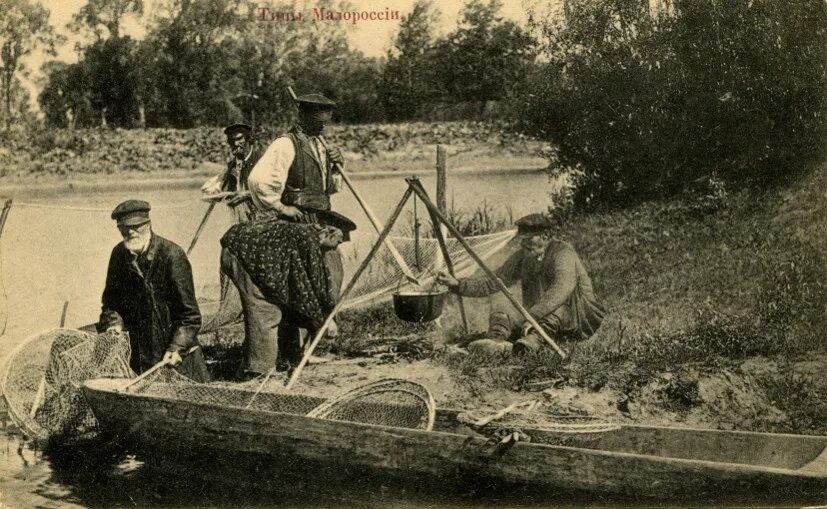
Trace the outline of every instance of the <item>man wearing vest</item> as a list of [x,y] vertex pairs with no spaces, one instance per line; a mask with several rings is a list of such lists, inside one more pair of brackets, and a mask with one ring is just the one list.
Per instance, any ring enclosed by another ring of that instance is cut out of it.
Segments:
[[230,152],[227,162],[227,170],[207,181],[201,188],[203,201],[224,201],[232,210],[237,222],[247,221],[252,218],[252,203],[247,184],[248,175],[261,156],[262,152],[260,146],[253,141],[251,126],[243,123],[235,123],[225,128],[224,132]]
[[[345,164],[340,149],[326,149],[321,140],[324,128],[332,119],[335,102],[320,94],[310,94],[297,97],[298,111],[298,124],[287,133],[275,139],[252,169],[248,178],[248,187],[257,218],[272,215],[290,221],[309,223],[319,223],[319,217],[331,209],[330,195],[340,191],[342,178],[334,166]],[[342,259],[338,248],[325,251],[325,261],[334,290],[337,295],[341,287],[343,276]],[[299,329],[284,323],[279,328],[279,342],[281,351],[290,350],[288,346],[299,342]],[[286,368],[280,358],[281,369]],[[331,332],[335,334],[335,325]]]

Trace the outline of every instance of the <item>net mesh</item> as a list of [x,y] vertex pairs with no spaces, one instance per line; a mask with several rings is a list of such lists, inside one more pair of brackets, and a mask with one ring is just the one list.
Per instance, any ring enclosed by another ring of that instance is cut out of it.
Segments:
[[28,337],[7,359],[2,378],[2,388],[9,415],[21,431],[31,438],[46,439],[61,437],[69,438],[94,430],[96,422],[80,390],[80,385],[87,379],[99,377],[130,377],[135,375],[129,367],[130,348],[128,335],[124,333],[114,333],[97,334],[71,329],[57,328]]
[[461,413],[456,417],[460,422],[469,426],[479,433],[493,439],[500,439],[516,433],[525,441],[549,445],[581,447],[589,447],[597,444],[605,433],[619,429],[620,425],[598,417],[581,415],[558,415],[541,412],[525,412],[508,414],[494,421],[478,426],[474,424],[475,418],[467,413]]
[[383,379],[355,389],[322,404],[309,413],[308,417],[417,429],[432,430],[435,417],[435,403],[428,389],[418,383],[402,379]]
[[171,369],[165,368],[155,372],[143,379],[129,383],[124,387],[124,391],[129,393],[195,403],[218,405],[224,407],[300,415],[321,419],[427,430],[433,429],[436,409],[434,400],[427,388],[415,382],[401,379],[384,379],[356,388],[330,400],[309,395],[274,391],[258,391],[256,387],[250,386],[229,385],[220,383],[203,384],[190,380]]

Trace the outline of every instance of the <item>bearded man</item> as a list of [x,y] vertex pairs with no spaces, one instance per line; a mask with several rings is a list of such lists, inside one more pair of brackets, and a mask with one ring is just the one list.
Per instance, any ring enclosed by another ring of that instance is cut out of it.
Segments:
[[191,266],[182,248],[176,244],[153,233],[149,216],[150,204],[141,200],[128,200],[118,205],[111,214],[123,239],[112,249],[102,299],[102,313],[97,327],[99,332],[125,329],[129,333],[131,350],[130,367],[137,373],[142,373],[162,360],[178,367],[179,372],[196,381],[207,381],[209,377],[202,352],[198,345],[197,335],[201,325],[201,316],[195,296]]
[[[521,248],[509,257],[495,273],[506,286],[521,282],[523,305],[552,339],[583,340],[594,334],[602,322],[605,312],[595,296],[591,280],[583,263],[571,244],[555,238],[555,221],[541,214],[531,214],[516,221]],[[548,344],[512,306],[493,309],[489,317],[488,338],[475,341],[467,345],[470,351],[519,355],[538,351]],[[447,286],[453,292],[463,296],[480,297],[491,295],[499,291],[498,285],[488,277],[457,279],[442,271],[437,277],[437,281]]]
[[202,199],[206,201],[224,201],[232,210],[237,222],[248,221],[252,216],[252,204],[247,182],[249,174],[262,155],[261,148],[254,142],[252,134],[252,127],[243,123],[235,123],[225,128],[224,132],[230,154],[227,160],[227,170],[209,180],[201,187]]

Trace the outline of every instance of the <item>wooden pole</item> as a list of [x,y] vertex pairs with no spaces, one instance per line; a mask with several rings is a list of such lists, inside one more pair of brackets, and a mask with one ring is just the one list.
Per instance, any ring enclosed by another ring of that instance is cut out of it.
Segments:
[[196,244],[202,231],[205,226],[208,219],[215,206],[216,202],[212,201],[209,205],[199,225],[189,246],[186,253],[189,256]]
[[69,302],[70,301],[66,300],[63,305],[60,321],[60,327],[63,328],[65,324],[66,320],[69,303]]
[[[361,207],[377,233],[382,231],[381,224],[372,210],[357,190],[348,176],[344,171],[341,165],[334,163],[334,169],[338,172],[358,203]],[[422,286],[420,282],[415,276],[391,241],[386,241],[386,245],[395,261],[402,271],[404,275],[409,281],[418,286]],[[297,104],[297,96],[291,87],[288,85],[287,90],[294,103]],[[324,137],[319,134],[318,138],[325,150],[329,150],[329,146]]]
[[436,176],[436,206],[443,214],[447,214],[447,155],[446,150],[442,145],[437,145]]
[[354,287],[359,278],[388,236],[393,225],[397,220],[410,196],[415,191],[409,186],[380,234],[379,238],[352,277],[343,292],[341,293],[337,303],[322,325],[316,333],[313,340],[307,348],[301,361],[287,382],[286,387],[288,390],[293,386],[310,357],[329,326],[344,304],[347,297]]
[[[429,215],[430,215],[434,230],[447,269],[453,278],[455,274],[453,263],[450,257],[441,226],[440,221],[436,215],[428,208]],[[457,295],[458,303],[464,330],[467,334],[469,330],[464,302],[462,296]],[[427,193],[418,180],[406,179],[409,185],[415,188],[424,195],[427,196]]]
[[461,234],[445,217],[430,200],[416,177],[410,177],[405,180],[409,183],[409,188],[418,195],[428,208],[448,229],[460,243],[479,266],[493,282],[497,285],[499,289],[511,303],[532,326],[539,335],[564,359],[568,356],[544,330],[519,301],[515,298],[504,284],[474,251]]

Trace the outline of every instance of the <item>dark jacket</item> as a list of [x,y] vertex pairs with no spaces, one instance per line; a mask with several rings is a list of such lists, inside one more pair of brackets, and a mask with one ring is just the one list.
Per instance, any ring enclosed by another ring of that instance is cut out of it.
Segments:
[[246,183],[248,177],[252,169],[261,157],[263,153],[261,146],[254,143],[251,151],[250,156],[247,160],[242,162],[239,178],[237,180],[233,171],[237,163],[235,158],[231,157],[227,163],[227,169],[222,178],[221,189],[225,191],[238,191],[238,181]]
[[[120,242],[112,251],[108,268],[106,283],[102,298],[102,315],[97,329],[102,330],[122,319],[124,327],[129,333],[132,350],[130,364],[135,372],[140,373],[159,362],[166,351],[178,351],[183,356],[192,347],[198,344],[197,336],[201,323],[201,316],[195,296],[191,266],[182,248],[176,244],[153,233],[147,251],[136,259]],[[192,378],[199,379],[206,377],[206,367],[198,365],[197,369],[201,373],[183,372]],[[198,349],[196,355],[187,356],[185,362],[188,366],[196,359],[200,359],[199,364],[203,364],[203,353]]]
[[[282,194],[282,202],[286,205],[295,206],[304,210],[316,211],[329,210],[330,206],[329,195],[334,192],[333,181],[331,177],[332,165],[328,157],[325,169],[321,169],[321,164],[314,154],[310,139],[299,128],[295,128],[286,135],[292,140],[296,155],[288,172],[285,188]],[[321,179],[324,170],[325,179]]]

